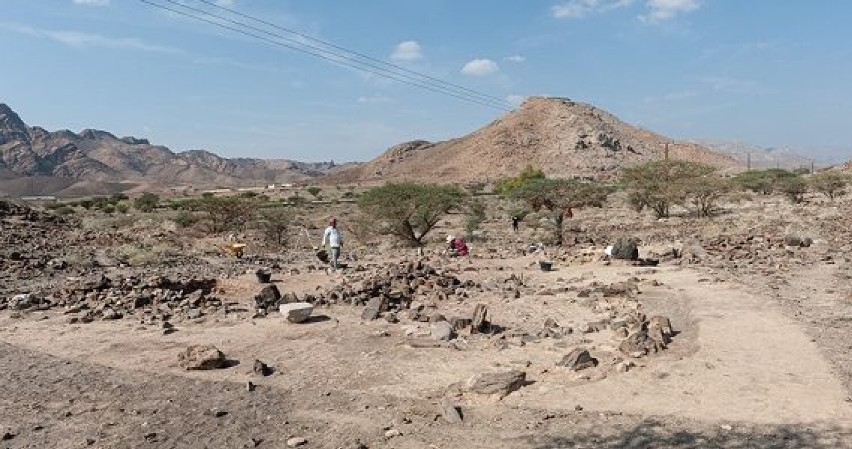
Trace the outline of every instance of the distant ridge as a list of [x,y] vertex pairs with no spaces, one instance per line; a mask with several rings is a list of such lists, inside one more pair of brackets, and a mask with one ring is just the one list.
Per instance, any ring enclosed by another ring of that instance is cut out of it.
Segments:
[[163,146],[151,145],[147,138],[119,137],[105,131],[88,129],[78,133],[66,130],[51,132],[39,127],[29,127],[7,104],[0,104],[0,195],[13,196],[43,195],[78,196],[110,193],[133,189],[159,189],[182,186],[206,187],[223,186],[245,186],[272,183],[285,183],[309,179],[332,172],[340,168],[332,163],[303,163],[289,160],[227,159],[210,152],[197,150],[175,153]]

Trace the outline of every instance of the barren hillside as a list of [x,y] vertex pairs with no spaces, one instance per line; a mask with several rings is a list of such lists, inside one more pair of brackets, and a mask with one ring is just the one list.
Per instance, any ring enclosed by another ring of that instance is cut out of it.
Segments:
[[714,152],[694,143],[676,142],[661,135],[626,124],[614,116],[596,107],[562,98],[533,97],[527,100],[521,107],[486,126],[464,137],[442,142],[413,141],[394,146],[369,163],[343,170],[324,179],[327,183],[358,182],[375,182],[393,179],[414,179],[440,181],[468,181],[493,179],[516,173],[522,166],[531,165],[542,168],[548,175],[563,176],[590,176],[600,178],[611,178],[622,167],[664,157],[667,143],[670,157],[703,162],[731,170],[740,169],[741,163],[726,155]]
[[137,188],[151,189],[182,186],[208,187],[219,186],[237,186],[292,182],[321,175],[337,168],[331,163],[303,163],[286,160],[227,159],[206,151],[173,152],[167,147],[150,144],[149,140],[130,137],[119,138],[108,132],[96,130],[85,130],[77,134],[66,130],[51,132],[39,127],[28,127],[9,106],[0,103],[0,194],[15,196],[34,195],[85,195],[109,193]]

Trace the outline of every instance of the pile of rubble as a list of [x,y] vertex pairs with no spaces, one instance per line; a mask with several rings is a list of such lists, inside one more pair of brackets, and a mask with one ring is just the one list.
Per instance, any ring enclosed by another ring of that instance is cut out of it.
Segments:
[[463,281],[454,276],[440,272],[431,266],[422,262],[403,262],[384,267],[373,272],[356,273],[348,277],[346,281],[330,289],[309,294],[305,294],[300,297],[294,293],[290,293],[282,295],[274,285],[265,286],[255,298],[256,307],[261,314],[275,310],[282,304],[304,302],[316,305],[347,304],[359,306],[375,304],[380,301],[383,305],[371,319],[377,318],[381,312],[407,310],[424,303],[468,298],[471,291],[481,291],[481,285],[471,281]]
[[63,287],[49,294],[31,293],[0,298],[0,310],[7,309],[18,311],[47,310],[63,307],[65,314],[70,314],[69,323],[87,323],[98,319],[113,320],[133,315],[145,322],[151,323],[173,319],[195,319],[215,312],[223,307],[223,302],[212,294],[217,283],[216,279],[203,279],[187,278],[173,279],[157,276],[144,279],[137,277],[112,278],[101,276],[84,278],[68,278]]

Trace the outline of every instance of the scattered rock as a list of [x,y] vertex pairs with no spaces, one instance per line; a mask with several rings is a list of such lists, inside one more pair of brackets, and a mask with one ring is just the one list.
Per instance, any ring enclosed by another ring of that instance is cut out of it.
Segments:
[[460,423],[463,421],[463,417],[460,411],[459,407],[447,402],[443,402],[441,406],[440,414],[447,423],[454,424]]
[[438,340],[444,341],[448,341],[455,338],[455,332],[452,325],[446,321],[441,321],[436,323],[431,323],[430,328],[431,336]]
[[305,438],[297,437],[292,437],[294,438],[289,438],[286,442],[287,447],[298,447],[307,444],[307,440]]
[[466,385],[468,390],[478,394],[492,395],[496,395],[501,398],[522,387],[526,381],[526,373],[522,371],[513,370],[507,372],[487,373],[483,373],[475,375],[468,380]]
[[587,349],[583,348],[576,348],[563,357],[562,360],[557,363],[557,366],[566,367],[575,371],[580,371],[584,369],[596,367],[598,363],[597,359],[593,358]]
[[266,364],[259,360],[255,360],[253,366],[253,373],[264,377],[273,374],[274,370]]
[[639,358],[651,353],[655,353],[665,348],[661,343],[656,341],[649,336],[647,330],[641,330],[632,334],[619,345],[619,351],[630,357]]
[[178,362],[181,367],[187,370],[206,370],[219,369],[226,366],[226,360],[225,355],[214,346],[210,345],[194,345],[189,347],[178,355]]

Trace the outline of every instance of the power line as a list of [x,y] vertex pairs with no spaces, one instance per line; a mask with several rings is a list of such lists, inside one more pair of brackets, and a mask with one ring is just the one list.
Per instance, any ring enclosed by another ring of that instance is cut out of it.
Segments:
[[390,63],[327,41],[319,39],[293,29],[281,26],[273,23],[218,4],[209,0],[196,0],[199,2],[230,13],[271,27],[297,36],[356,56],[383,66],[392,68],[399,71],[445,85],[447,85],[457,89],[485,99],[494,100],[501,103],[507,103],[504,99],[493,96],[471,89],[437,78],[411,70],[396,64]]
[[[163,0],[174,5],[228,22],[238,26],[247,28],[291,42],[295,41],[296,45],[290,44],[256,34],[249,31],[212,20],[199,15],[177,9],[148,0],[140,0],[141,2],[157,8],[235,32],[295,51],[303,53],[340,65],[434,92],[461,100],[506,111],[510,109],[507,103],[483,99],[464,93],[454,91],[446,87],[427,84],[410,76],[388,71],[379,67],[380,71],[374,70],[375,66],[338,53],[300,42],[287,37],[253,27],[242,22],[236,21],[189,6],[181,4],[173,0]],[[341,61],[327,55],[343,59],[350,62]]]

